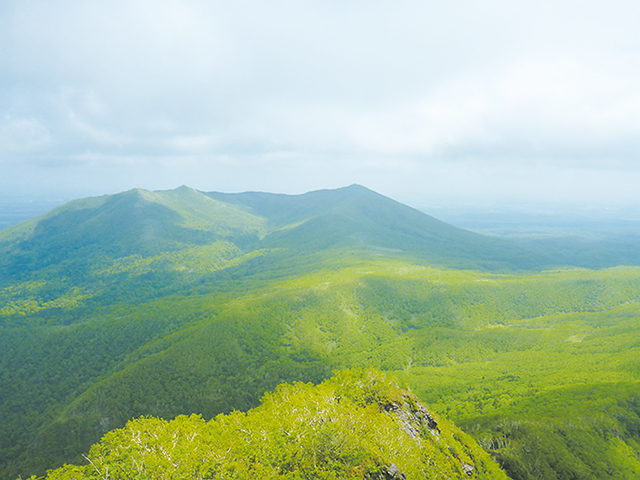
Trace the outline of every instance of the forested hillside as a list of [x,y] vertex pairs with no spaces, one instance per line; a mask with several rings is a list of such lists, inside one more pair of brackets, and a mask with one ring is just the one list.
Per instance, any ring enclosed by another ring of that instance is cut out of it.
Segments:
[[252,478],[361,479],[370,478],[395,479],[412,478],[437,479],[449,478],[506,479],[506,475],[471,438],[449,423],[436,418],[410,392],[400,389],[396,382],[375,371],[357,371],[347,370],[315,387],[308,384],[280,385],[275,393],[266,394],[259,407],[246,413],[235,411],[206,422],[199,415],[179,416],[170,422],[150,417],[130,421],[124,428],[112,431],[91,449],[86,466],[68,466],[49,473],[48,479],[103,478],[123,479],[128,478]]
[[184,187],[166,192],[135,191],[72,202],[33,220],[0,232],[0,474],[4,479],[43,473],[68,461],[78,464],[101,436],[144,414],[170,420],[180,415],[199,414],[203,422],[229,412],[257,407],[263,394],[286,382],[322,382],[335,370],[376,367],[397,376],[437,414],[458,424],[497,460],[511,478],[638,478],[640,467],[640,268],[629,266],[592,270],[562,265],[553,252],[464,232],[359,186],[292,196],[257,193],[235,194],[202,193]]

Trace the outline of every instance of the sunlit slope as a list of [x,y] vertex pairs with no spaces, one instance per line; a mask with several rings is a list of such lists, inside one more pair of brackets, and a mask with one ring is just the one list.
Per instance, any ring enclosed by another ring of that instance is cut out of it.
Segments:
[[182,187],[173,191],[151,192],[138,189],[115,195],[77,200],[61,206],[42,216],[0,232],[1,267],[8,276],[23,276],[54,266],[67,275],[83,276],[89,266],[108,260],[138,255],[148,257],[168,251],[176,251],[189,246],[209,245],[217,241],[228,241],[234,244],[252,243],[265,233],[264,219],[252,215],[233,205],[218,202],[192,189]]
[[[382,259],[339,269],[329,269],[278,281],[229,301],[216,300],[214,285],[209,293],[156,300],[131,308],[122,308],[115,319],[105,318],[69,331],[76,339],[116,335],[149,339],[142,346],[120,353],[120,362],[112,363],[110,372],[71,399],[51,424],[42,427],[36,441],[23,453],[26,464],[38,456],[51,466],[63,459],[72,460],[109,429],[121,426],[130,418],[148,413],[170,419],[178,414],[196,412],[208,418],[235,409],[247,409],[256,405],[263,392],[283,382],[299,379],[319,381],[333,369],[374,366],[400,374],[423,400],[453,420],[462,422],[516,471],[530,472],[513,478],[536,478],[529,449],[563,441],[562,430],[576,438],[587,437],[592,448],[612,449],[611,438],[602,428],[616,429],[624,447],[601,455],[601,466],[591,465],[577,440],[564,448],[580,460],[555,463],[576,472],[591,472],[597,478],[626,478],[598,476],[600,471],[617,464],[617,454],[640,454],[633,410],[623,419],[616,413],[640,394],[638,360],[640,356],[640,269],[622,268],[601,271],[571,270],[512,275],[435,269]],[[102,359],[101,347],[66,354],[85,362],[80,372]],[[524,442],[511,425],[533,425],[537,436]],[[574,398],[576,389],[586,393],[579,409],[564,409],[563,400]],[[164,329],[165,334],[154,337],[145,332],[150,324]],[[495,447],[505,435],[516,453]],[[551,406],[541,418],[538,397]],[[620,467],[630,479],[635,463]],[[624,383],[627,387],[614,391],[609,386]]]
[[377,371],[345,370],[317,387],[302,383],[283,385],[263,398],[260,406],[244,414],[237,411],[206,422],[198,415],[180,416],[171,421],[147,417],[131,421],[123,428],[108,433],[89,453],[90,464],[64,467],[48,474],[50,480],[111,478],[115,480],[132,478],[147,479],[166,478],[339,479],[456,479],[469,478],[497,480],[508,478],[473,439],[448,422],[435,416],[409,392],[400,388],[396,382]]

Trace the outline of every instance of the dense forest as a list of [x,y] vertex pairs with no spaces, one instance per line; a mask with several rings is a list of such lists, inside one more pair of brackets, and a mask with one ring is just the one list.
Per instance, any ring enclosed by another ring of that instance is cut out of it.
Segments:
[[[202,460],[211,470],[190,470],[217,434],[222,445],[239,436],[234,428],[270,432],[264,443],[234,443],[233,458],[252,456],[264,471],[230,458],[224,461],[241,478],[278,477],[270,468],[286,463],[291,478],[372,478],[394,465],[409,478],[430,478],[419,463],[441,451],[437,464],[453,478],[467,478],[460,459],[472,452],[489,473],[494,467],[485,450],[511,479],[634,479],[640,471],[640,268],[590,249],[582,256],[535,244],[491,238],[461,230],[358,186],[299,195],[202,193],[185,187],[165,192],[136,191],[74,201],[37,218],[0,231],[0,477],[9,479],[39,475],[66,464],[80,465],[50,472],[49,478],[79,478],[98,474],[91,463],[141,465],[131,453],[118,457],[129,432],[158,432],[158,442],[170,442],[174,432],[198,432],[204,444],[175,444],[176,454],[193,457],[183,465],[190,473],[168,473],[161,457],[150,459],[144,475],[231,478],[232,474]],[[424,403],[451,438],[400,459],[386,454],[378,439],[353,431],[397,428],[380,403],[363,404],[350,396],[324,429],[304,437],[318,448],[286,442],[276,421],[293,422],[295,417],[273,418],[273,409],[320,408],[317,400],[347,396],[338,384],[373,374],[384,395]],[[312,475],[308,456],[319,452],[320,441],[328,460]],[[401,389],[371,366],[397,378],[412,394]],[[485,475],[476,467],[472,478],[501,478]]]

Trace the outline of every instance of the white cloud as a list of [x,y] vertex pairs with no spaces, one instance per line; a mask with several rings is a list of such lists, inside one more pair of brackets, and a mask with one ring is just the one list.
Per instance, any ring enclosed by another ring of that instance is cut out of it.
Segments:
[[[163,0],[99,2],[63,1],[50,3],[9,1],[0,6],[0,116],[0,150],[12,153],[11,161],[25,164],[19,178],[43,178],[28,169],[51,168],[46,176],[55,184],[55,164],[63,176],[109,190],[118,186],[168,187],[185,183],[204,189],[244,189],[295,191],[359,182],[393,195],[493,195],[496,199],[539,195],[579,202],[589,197],[597,176],[607,185],[600,189],[625,202],[634,197],[616,172],[637,172],[640,149],[640,34],[636,26],[640,5],[631,1],[531,1],[441,2],[401,1],[299,2],[291,0],[222,2]],[[567,196],[556,193],[553,178],[565,178]],[[585,187],[571,181],[581,177]]]
[[0,121],[0,151],[14,153],[30,153],[36,151],[41,150],[49,144],[51,138],[48,130],[35,119],[31,118],[15,118],[5,117],[4,121]]

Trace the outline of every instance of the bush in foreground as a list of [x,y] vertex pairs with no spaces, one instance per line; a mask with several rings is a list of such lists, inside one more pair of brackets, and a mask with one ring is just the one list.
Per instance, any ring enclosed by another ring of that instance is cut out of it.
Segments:
[[409,392],[400,388],[396,381],[375,370],[346,370],[317,386],[309,384],[282,385],[264,397],[260,406],[246,413],[233,412],[206,422],[198,415],[180,416],[170,421],[146,416],[131,421],[123,428],[109,432],[91,449],[85,466],[68,465],[48,472],[48,480],[79,479],[148,479],[152,478],[235,479],[449,479],[467,478],[500,480],[508,477],[472,439],[450,423],[435,417]]

